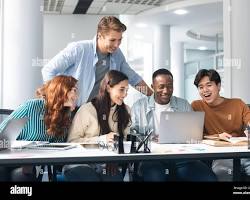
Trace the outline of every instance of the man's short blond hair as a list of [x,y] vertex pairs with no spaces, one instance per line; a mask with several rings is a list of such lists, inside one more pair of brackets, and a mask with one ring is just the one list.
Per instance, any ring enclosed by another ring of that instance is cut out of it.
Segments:
[[106,16],[104,17],[100,20],[100,21],[98,25],[97,32],[98,33],[104,34],[109,32],[111,30],[119,32],[123,32],[126,31],[126,26],[117,18],[113,16]]

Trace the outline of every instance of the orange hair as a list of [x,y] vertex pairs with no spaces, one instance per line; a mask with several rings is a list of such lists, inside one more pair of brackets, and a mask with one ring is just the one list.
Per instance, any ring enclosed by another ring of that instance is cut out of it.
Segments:
[[68,92],[70,92],[72,88],[76,86],[77,80],[74,78],[70,76],[61,75],[55,77],[51,80],[46,83],[40,88],[36,91],[36,95],[45,99],[45,112],[44,119],[47,130],[47,134],[49,135],[60,136],[64,135],[66,130],[68,130],[69,127],[71,122],[71,113],[69,108],[64,106],[64,103],[68,101],[68,97],[67,96]]

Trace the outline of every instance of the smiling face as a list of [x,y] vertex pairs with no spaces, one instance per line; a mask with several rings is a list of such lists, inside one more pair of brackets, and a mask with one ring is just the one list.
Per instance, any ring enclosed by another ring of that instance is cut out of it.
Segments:
[[173,78],[169,75],[164,74],[160,74],[155,77],[153,81],[152,87],[154,91],[154,94],[155,100],[158,104],[162,104],[163,105],[168,104],[173,93]]
[[121,43],[122,37],[122,33],[124,32],[119,32],[112,30],[108,31],[110,32],[104,33],[98,33],[97,46],[98,50],[102,53],[104,54],[111,53],[115,52],[119,47]]
[[220,98],[219,92],[220,92],[221,85],[219,82],[216,86],[216,83],[214,81],[210,81],[208,76],[204,76],[200,81],[198,85],[198,90],[201,97],[207,104],[212,105],[216,105]]
[[110,96],[111,100],[111,104],[114,105],[112,104],[122,105],[124,99],[127,95],[128,87],[128,80],[124,80],[120,82],[112,87],[108,86],[108,92]]

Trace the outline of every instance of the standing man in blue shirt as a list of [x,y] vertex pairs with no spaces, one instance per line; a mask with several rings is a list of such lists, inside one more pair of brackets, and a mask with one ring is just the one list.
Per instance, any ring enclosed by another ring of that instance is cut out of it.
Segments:
[[142,79],[127,63],[123,54],[119,48],[122,38],[122,33],[126,30],[126,26],[117,18],[112,16],[106,16],[101,19],[98,25],[97,34],[93,40],[80,41],[71,43],[51,60],[49,63],[44,66],[42,70],[43,80],[47,81],[60,74],[69,75],[73,76],[78,80],[80,93],[79,95],[78,106],[89,101],[98,94],[100,83],[107,71],[112,70],[117,70],[126,74],[129,78],[129,83],[141,92],[141,88],[147,88],[143,90],[146,95],[151,95],[152,91]]

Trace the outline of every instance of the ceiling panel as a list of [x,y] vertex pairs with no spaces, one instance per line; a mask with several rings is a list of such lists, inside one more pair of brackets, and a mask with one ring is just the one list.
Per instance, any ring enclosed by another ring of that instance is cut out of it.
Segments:
[[64,14],[72,14],[75,8],[75,6],[64,6],[61,12]]
[[99,7],[99,8],[103,6],[104,6],[105,2],[103,1],[93,1],[90,6],[91,7]]
[[130,14],[137,14],[148,9],[175,2],[180,1],[185,1],[183,0],[44,0],[44,13],[47,14],[71,14],[69,13],[76,14]]
[[133,5],[133,7],[132,5],[128,11],[136,11],[137,13],[137,14],[142,11],[150,9],[155,7],[156,6],[148,5]]
[[131,6],[130,4],[118,3],[106,3],[104,7],[99,11],[101,12],[97,14],[124,14],[127,9]]
[[64,5],[65,6],[71,6],[75,7],[78,2],[78,0],[65,0]]
[[100,8],[95,8],[97,7],[93,8],[89,8],[87,12],[87,14],[94,14],[99,13]]

